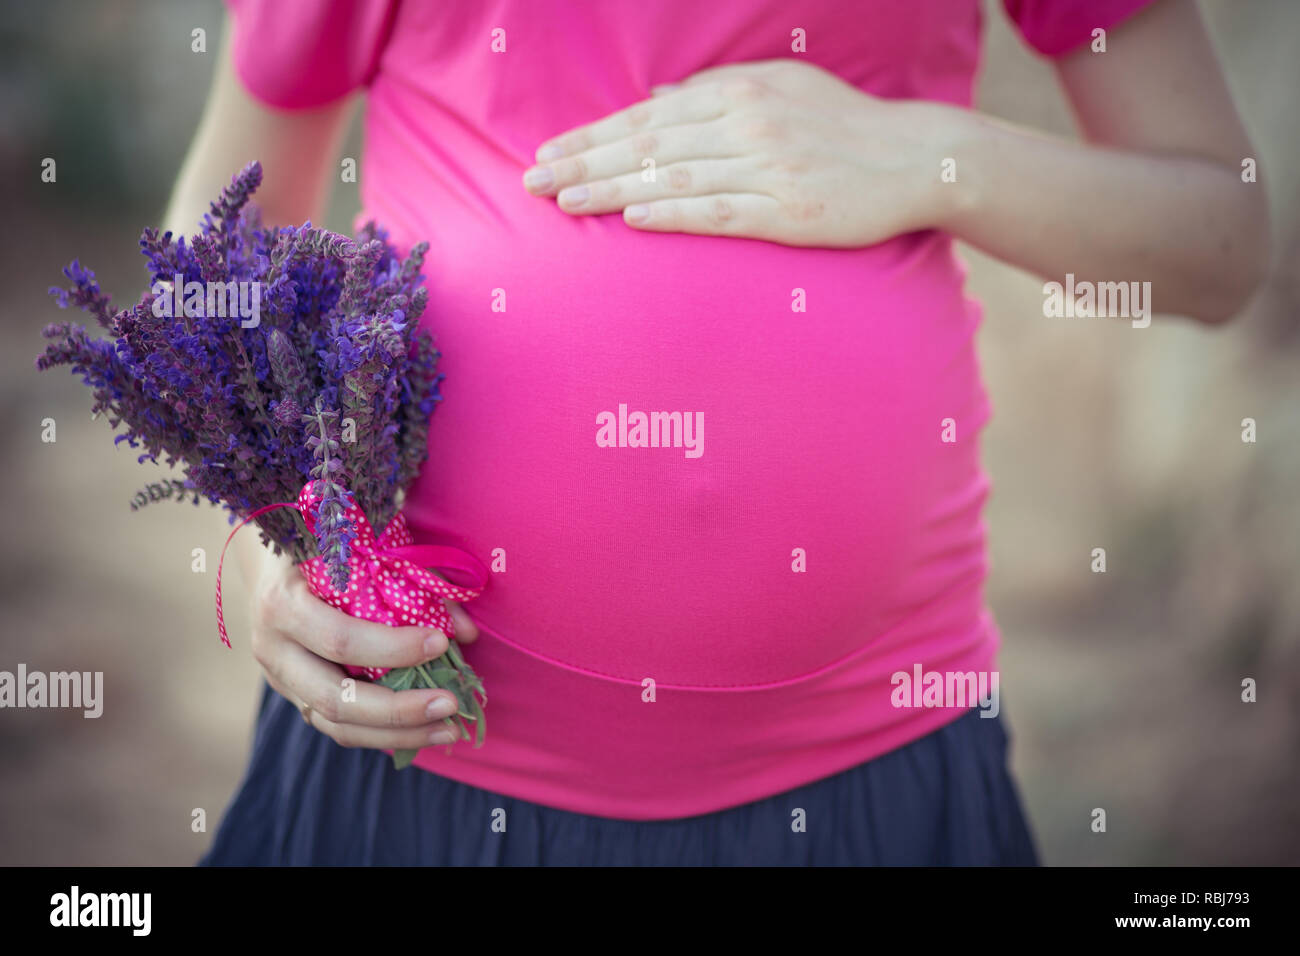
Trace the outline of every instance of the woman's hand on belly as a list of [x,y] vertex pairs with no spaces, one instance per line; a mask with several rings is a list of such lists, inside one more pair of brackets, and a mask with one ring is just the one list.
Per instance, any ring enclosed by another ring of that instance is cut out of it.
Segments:
[[707,69],[647,100],[546,142],[537,151],[538,165],[525,172],[524,187],[537,196],[556,196],[560,210],[577,216],[622,212],[628,225],[641,230],[755,238],[796,246],[861,247],[941,223],[949,191],[940,187],[945,144],[963,121],[964,111],[931,102],[882,100],[869,96],[821,68],[793,60],[773,60]]

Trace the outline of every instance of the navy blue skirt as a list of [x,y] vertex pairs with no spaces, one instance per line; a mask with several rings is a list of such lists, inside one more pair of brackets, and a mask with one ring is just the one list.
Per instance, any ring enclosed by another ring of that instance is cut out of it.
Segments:
[[303,722],[295,706],[264,686],[250,765],[201,865],[841,865],[1038,865],[1035,848],[1007,762],[1009,739],[1001,718],[982,718],[976,710],[907,745],[836,775],[757,801],[713,813],[664,821],[629,821],[591,816],[547,807],[473,787],[413,767],[397,772],[383,751],[343,748]]

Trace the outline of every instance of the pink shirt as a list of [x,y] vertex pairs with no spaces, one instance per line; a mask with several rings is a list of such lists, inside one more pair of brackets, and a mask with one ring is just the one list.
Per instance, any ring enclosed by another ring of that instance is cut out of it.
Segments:
[[[402,246],[428,239],[429,323],[443,352],[444,396],[431,429],[432,456],[405,509],[418,538],[461,546],[495,569],[486,594],[467,607],[484,634],[466,653],[489,688],[487,745],[422,750],[416,765],[468,784],[572,811],[632,819],[676,818],[725,808],[808,783],[892,750],[959,717],[967,707],[894,707],[895,672],[992,672],[999,638],[981,595],[987,566],[978,434],[990,415],[974,345],[981,309],[963,293],[964,271],[948,236],[930,230],[853,251],[791,248],[755,240],[635,233],[617,216],[573,218],[521,188],[520,177],[542,140],[648,97],[651,87],[721,63],[801,55],[879,98],[922,98],[969,106],[979,55],[981,16],[978,0],[655,0],[456,0],[308,3],[236,0],[236,70],[251,94],[279,109],[311,108],[366,86],[365,152],[359,176],[364,215],[383,222]],[[1048,55],[1073,50],[1150,0],[1004,0],[1027,42]],[[678,412],[701,432],[666,436],[665,447],[634,447],[635,412]],[[613,448],[598,442],[600,413],[611,413]],[[805,30],[807,54],[791,54],[793,29]],[[791,310],[801,289],[807,311]]]

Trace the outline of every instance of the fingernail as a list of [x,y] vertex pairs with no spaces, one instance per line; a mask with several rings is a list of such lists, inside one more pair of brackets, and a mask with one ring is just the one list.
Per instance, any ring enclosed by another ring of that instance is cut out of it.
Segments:
[[440,632],[433,632],[426,639],[423,645],[423,651],[426,658],[431,658],[439,656],[445,652],[446,644],[446,637]]
[[643,222],[649,218],[650,212],[648,206],[639,204],[627,206],[624,212],[625,220],[631,223],[639,223]]
[[426,712],[429,719],[436,719],[448,717],[457,711],[457,705],[455,701],[447,697],[439,696],[431,701],[428,706]]
[[536,154],[536,160],[539,162],[547,162],[559,158],[562,154],[559,146],[554,144],[548,144],[540,147]]
[[431,735],[429,739],[431,744],[439,745],[440,744],[448,744],[452,743],[459,738],[459,734],[449,730],[439,730]]
[[564,205],[575,207],[585,204],[590,197],[590,191],[588,187],[584,185],[579,185],[564,189],[559,193],[557,198],[560,203]]
[[535,192],[545,190],[554,185],[555,179],[554,171],[547,167],[539,166],[528,170],[525,174],[523,180],[526,189]]

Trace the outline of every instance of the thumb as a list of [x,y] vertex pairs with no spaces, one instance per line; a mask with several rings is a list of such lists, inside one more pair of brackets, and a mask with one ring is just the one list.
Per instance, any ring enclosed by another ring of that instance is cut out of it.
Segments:
[[479,631],[475,623],[459,603],[444,599],[444,604],[452,620],[454,627],[454,634],[448,636],[453,638],[460,644],[468,644],[477,640],[479,636]]

